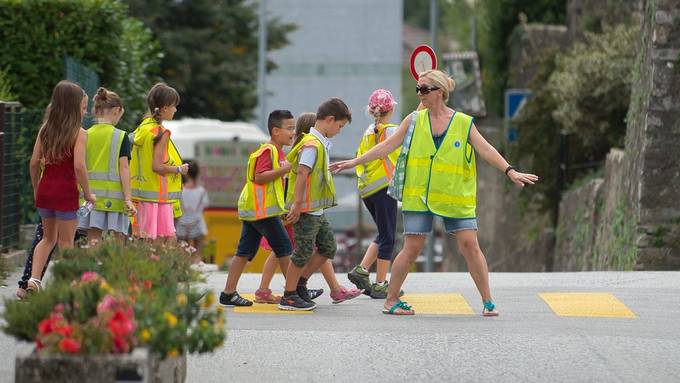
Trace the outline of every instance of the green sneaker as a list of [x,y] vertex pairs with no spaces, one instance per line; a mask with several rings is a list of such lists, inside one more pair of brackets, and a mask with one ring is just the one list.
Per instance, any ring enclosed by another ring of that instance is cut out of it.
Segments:
[[[387,281],[383,281],[385,282],[379,284],[377,283],[373,283],[371,287],[371,290],[370,297],[376,299],[385,299],[387,296],[388,288],[389,286]],[[403,296],[405,291],[401,290],[400,291],[399,297]]]
[[376,283],[372,283],[370,297],[376,299],[385,299],[387,296],[388,287],[388,283],[385,281],[386,282],[380,284]]
[[348,278],[359,290],[363,290],[364,294],[370,295],[371,291],[371,285],[369,277],[369,272],[364,270],[360,265],[355,266],[348,274]]

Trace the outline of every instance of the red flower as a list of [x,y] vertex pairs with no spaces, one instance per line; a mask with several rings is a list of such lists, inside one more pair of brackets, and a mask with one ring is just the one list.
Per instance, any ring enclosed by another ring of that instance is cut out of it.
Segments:
[[40,334],[45,335],[49,334],[54,331],[55,325],[54,321],[50,318],[42,320],[39,324],[38,329]]
[[61,335],[65,337],[70,337],[72,333],[72,330],[71,326],[66,325],[66,326],[56,328],[55,331],[56,332]]
[[143,283],[145,289],[150,290],[152,287],[152,282],[149,280],[145,280]]
[[114,337],[113,341],[114,343],[114,350],[115,352],[126,353],[130,351],[130,346],[129,344],[124,338],[120,337]]
[[112,334],[116,337],[123,337],[127,336],[134,331],[134,325],[124,313],[124,312],[118,309],[108,323],[108,327]]
[[75,354],[79,352],[81,346],[80,342],[74,339],[70,338],[63,338],[59,343],[59,348],[62,352]]
[[46,346],[39,340],[41,339],[36,339],[36,348],[39,350],[43,349]]

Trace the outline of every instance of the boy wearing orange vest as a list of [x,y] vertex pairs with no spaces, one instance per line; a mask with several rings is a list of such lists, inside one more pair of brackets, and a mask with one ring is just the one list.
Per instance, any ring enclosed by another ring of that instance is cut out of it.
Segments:
[[295,132],[294,118],[289,110],[275,110],[269,114],[268,125],[270,140],[249,156],[245,185],[238,200],[239,217],[242,221],[242,231],[236,254],[232,259],[224,291],[220,295],[220,303],[227,306],[251,306],[253,302],[240,296],[235,289],[246,265],[257,253],[262,236],[266,238],[279,261],[280,268],[285,271],[289,267],[292,245],[280,217],[285,213],[284,198],[284,177],[292,167],[287,161],[282,149],[284,145],[291,145]]

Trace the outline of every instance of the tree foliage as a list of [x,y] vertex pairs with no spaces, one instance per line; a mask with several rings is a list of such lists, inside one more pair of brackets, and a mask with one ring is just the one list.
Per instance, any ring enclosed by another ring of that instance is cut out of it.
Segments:
[[636,44],[630,44],[637,39],[638,28],[621,24],[600,34],[587,34],[584,42],[575,43],[570,50],[562,54],[550,50],[538,61],[539,69],[531,85],[532,95],[516,120],[519,125],[519,141],[512,153],[516,160],[532,161],[532,171],[541,176],[542,181],[526,191],[526,196],[541,208],[548,209],[554,205],[556,196],[555,181],[559,159],[560,132],[568,133],[568,161],[574,170],[568,174],[567,182],[573,182],[593,169],[578,166],[587,163],[592,164],[604,160],[611,147],[622,147],[626,128],[626,115],[630,101],[632,72],[634,65]]
[[25,107],[42,109],[48,103],[53,86],[64,77],[64,57],[67,55],[97,72],[101,84],[120,94],[126,106],[128,116],[141,114],[139,98],[144,96],[139,92],[140,88],[148,89],[153,81],[159,57],[158,47],[151,37],[150,32],[128,16],[127,7],[119,1],[102,0],[44,1],[22,1],[0,0],[0,68],[6,68],[8,81],[12,84],[13,92]]
[[566,14],[566,0],[478,0],[476,8],[479,31],[479,47],[484,91],[487,107],[490,113],[500,115],[503,104],[503,92],[506,88],[508,56],[508,41],[512,34],[513,29],[520,23],[520,17],[526,17],[526,22],[552,24],[565,24]]
[[[199,0],[170,2],[163,0],[127,0],[133,15],[141,19],[151,28],[158,39],[165,54],[161,65],[163,79],[178,90],[182,99],[178,111],[178,116],[208,117],[226,120],[245,120],[250,118],[257,103],[257,75],[258,25],[257,2],[241,0]],[[287,34],[295,29],[295,25],[283,23],[276,18],[268,22],[268,50],[276,50],[288,44]],[[268,68],[273,69],[276,65],[269,61]]]

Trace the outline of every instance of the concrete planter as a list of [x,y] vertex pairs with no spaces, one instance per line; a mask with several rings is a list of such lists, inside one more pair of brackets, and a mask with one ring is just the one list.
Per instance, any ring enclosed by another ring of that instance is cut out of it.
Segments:
[[15,368],[15,381],[25,383],[41,382],[62,383],[80,381],[103,383],[129,382],[150,383],[185,383],[187,368],[186,354],[173,358],[168,357],[164,360],[142,348],[137,348],[131,354],[85,355],[41,355],[33,351],[27,352],[23,354],[17,353]]

